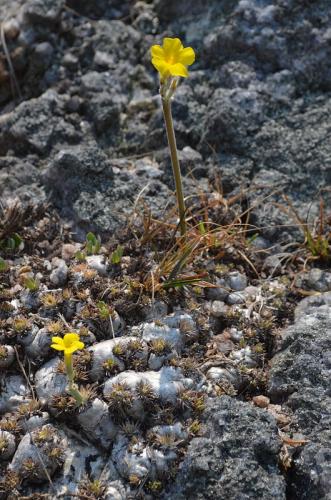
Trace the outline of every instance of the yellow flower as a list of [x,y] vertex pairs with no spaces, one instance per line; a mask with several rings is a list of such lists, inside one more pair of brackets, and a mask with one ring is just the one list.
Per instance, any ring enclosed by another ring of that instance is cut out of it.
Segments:
[[162,47],[159,45],[153,45],[151,48],[152,63],[159,72],[162,79],[172,76],[188,77],[188,72],[187,67],[194,63],[195,59],[195,51],[190,47],[184,48],[179,38],[164,38]]
[[51,347],[56,350],[60,351],[64,351],[64,355],[70,355],[76,351],[85,347],[84,343],[80,341],[78,334],[74,333],[67,333],[63,338],[55,336],[52,337],[52,342]]

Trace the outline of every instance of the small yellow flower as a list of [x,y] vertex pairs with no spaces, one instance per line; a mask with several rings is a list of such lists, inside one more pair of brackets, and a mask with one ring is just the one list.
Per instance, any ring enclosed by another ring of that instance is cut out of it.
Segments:
[[71,355],[76,351],[84,348],[85,347],[84,343],[80,341],[78,334],[74,333],[67,333],[63,338],[56,336],[52,336],[52,342],[51,347],[56,350],[60,351],[64,351],[64,355]]
[[184,48],[179,38],[164,38],[162,47],[159,45],[153,45],[151,48],[152,64],[159,72],[162,79],[164,79],[170,76],[175,76],[188,77],[188,72],[187,67],[194,63],[195,59],[195,51],[190,47]]

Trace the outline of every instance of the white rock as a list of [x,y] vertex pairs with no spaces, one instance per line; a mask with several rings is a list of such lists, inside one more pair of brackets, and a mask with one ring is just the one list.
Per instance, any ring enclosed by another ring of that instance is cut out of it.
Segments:
[[242,382],[241,377],[239,373],[235,368],[231,367],[226,368],[218,367],[213,367],[208,370],[206,375],[209,380],[218,381],[216,382],[223,381],[227,382],[231,384],[237,389],[239,388]]
[[237,329],[238,328],[232,327],[234,328],[230,328],[229,333],[230,333],[230,337],[233,342],[239,342],[243,337],[243,333],[242,331]]
[[177,356],[175,352],[170,352],[170,353],[163,355],[156,355],[155,353],[151,353],[148,362],[148,366],[151,370],[158,371],[165,363],[171,359],[172,359]]
[[35,387],[38,398],[40,399],[42,403],[50,403],[53,396],[62,394],[65,392],[67,384],[67,375],[56,372],[61,359],[57,357],[52,359],[42,366],[35,374]]
[[127,385],[133,392],[139,383],[144,383],[150,385],[155,395],[163,402],[169,402],[176,405],[178,394],[186,388],[190,388],[193,386],[193,382],[190,378],[185,378],[179,368],[171,367],[163,367],[159,372],[151,371],[141,372],[125,371],[106,381],[104,388],[104,394],[106,398],[111,393],[113,385],[118,383]]
[[78,414],[77,419],[88,437],[99,444],[105,449],[109,449],[118,431],[118,427],[114,423],[110,417],[107,404],[103,401],[97,398],[92,403],[92,405]]
[[161,476],[162,477],[169,470],[169,466],[177,457],[177,453],[172,450],[166,451],[149,448],[141,441],[132,445],[126,437],[120,434],[113,448],[112,456],[116,469],[123,478],[128,479],[133,475],[135,475],[142,479],[148,476],[152,479],[155,479]]
[[65,438],[64,449],[64,462],[60,474],[53,478],[53,482],[57,497],[64,496],[73,495],[77,494],[80,482],[87,477],[100,478],[109,484],[108,482],[118,479],[118,475],[110,459],[105,463],[105,457],[100,451],[91,444],[87,444],[68,433]]
[[239,363],[243,364],[249,368],[253,368],[257,366],[258,366],[258,361],[257,363],[256,355],[252,352],[250,347],[248,346],[244,348],[236,351],[232,351],[230,355],[230,358],[239,362]]
[[107,483],[107,488],[105,492],[104,493],[104,499],[107,500],[127,500],[128,496],[128,495],[121,481],[113,481],[109,483]]
[[176,440],[183,440],[187,439],[188,435],[188,433],[180,422],[178,422],[172,425],[159,425],[152,427],[149,431],[149,433],[156,434],[162,436],[171,436]]
[[86,257],[86,261],[90,268],[91,268],[97,271],[99,275],[103,276],[107,276],[108,275],[107,268],[108,266],[104,255],[92,255]]
[[144,324],[142,328],[142,339],[146,341],[146,342],[158,339],[162,339],[166,342],[179,353],[180,353],[184,345],[184,340],[179,328],[174,328],[170,327],[166,324],[160,326],[153,322]]
[[[91,379],[95,381],[103,378],[105,374],[103,367],[103,363],[109,359],[111,359],[116,362],[119,370],[122,371],[126,368],[122,360],[113,354],[113,350],[116,345],[121,345],[124,349],[131,342],[137,340],[141,340],[137,337],[119,337],[121,338],[110,339],[96,344],[90,347],[88,350],[93,355],[92,362],[92,367],[90,373]],[[146,344],[145,346],[143,342],[144,348],[139,354],[143,359],[147,359],[148,352]]]

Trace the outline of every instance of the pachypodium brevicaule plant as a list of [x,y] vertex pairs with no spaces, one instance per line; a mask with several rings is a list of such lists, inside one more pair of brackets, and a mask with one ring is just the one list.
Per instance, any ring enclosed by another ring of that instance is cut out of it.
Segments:
[[180,231],[182,236],[186,234],[185,207],[180,167],[173,124],[171,108],[171,99],[175,92],[179,82],[180,77],[186,78],[189,74],[187,68],[195,62],[195,51],[190,47],[184,48],[179,38],[164,38],[162,46],[154,44],[151,48],[151,53],[152,63],[159,73],[160,79],[160,94],[162,101],[163,111],[174,176],[179,214],[180,226]]
[[74,383],[74,372],[73,367],[72,354],[78,350],[83,349],[86,345],[80,341],[79,335],[75,333],[69,333],[65,334],[63,338],[56,336],[52,336],[52,342],[51,347],[58,351],[64,351],[64,357],[66,372],[68,379],[68,391],[70,395],[74,398],[79,406],[84,403],[84,399]]

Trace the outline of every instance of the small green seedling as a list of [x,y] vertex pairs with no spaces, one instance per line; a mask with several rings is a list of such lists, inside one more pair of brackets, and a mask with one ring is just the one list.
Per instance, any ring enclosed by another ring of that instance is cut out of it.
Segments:
[[92,232],[88,232],[86,236],[86,243],[85,247],[87,255],[92,255],[97,254],[100,250],[101,246],[101,242],[99,237],[96,237]]
[[108,305],[103,301],[98,301],[97,304],[96,303],[99,313],[100,320],[101,319],[106,320],[107,318],[108,320],[111,315],[111,312]]
[[0,272],[5,272],[8,268],[8,264],[1,256],[0,258]]
[[36,292],[39,288],[39,286],[40,284],[38,280],[33,278],[26,278],[24,281],[24,285],[26,289],[27,289],[31,292]]
[[113,251],[111,255],[111,259],[110,259],[112,264],[117,265],[121,263],[122,255],[123,257],[124,248],[120,245],[118,245],[116,249],[116,250]]
[[6,251],[10,252],[14,252],[23,248],[23,241],[21,237],[16,233],[13,233],[10,237],[6,238],[7,239],[0,240],[0,248],[1,248]]

